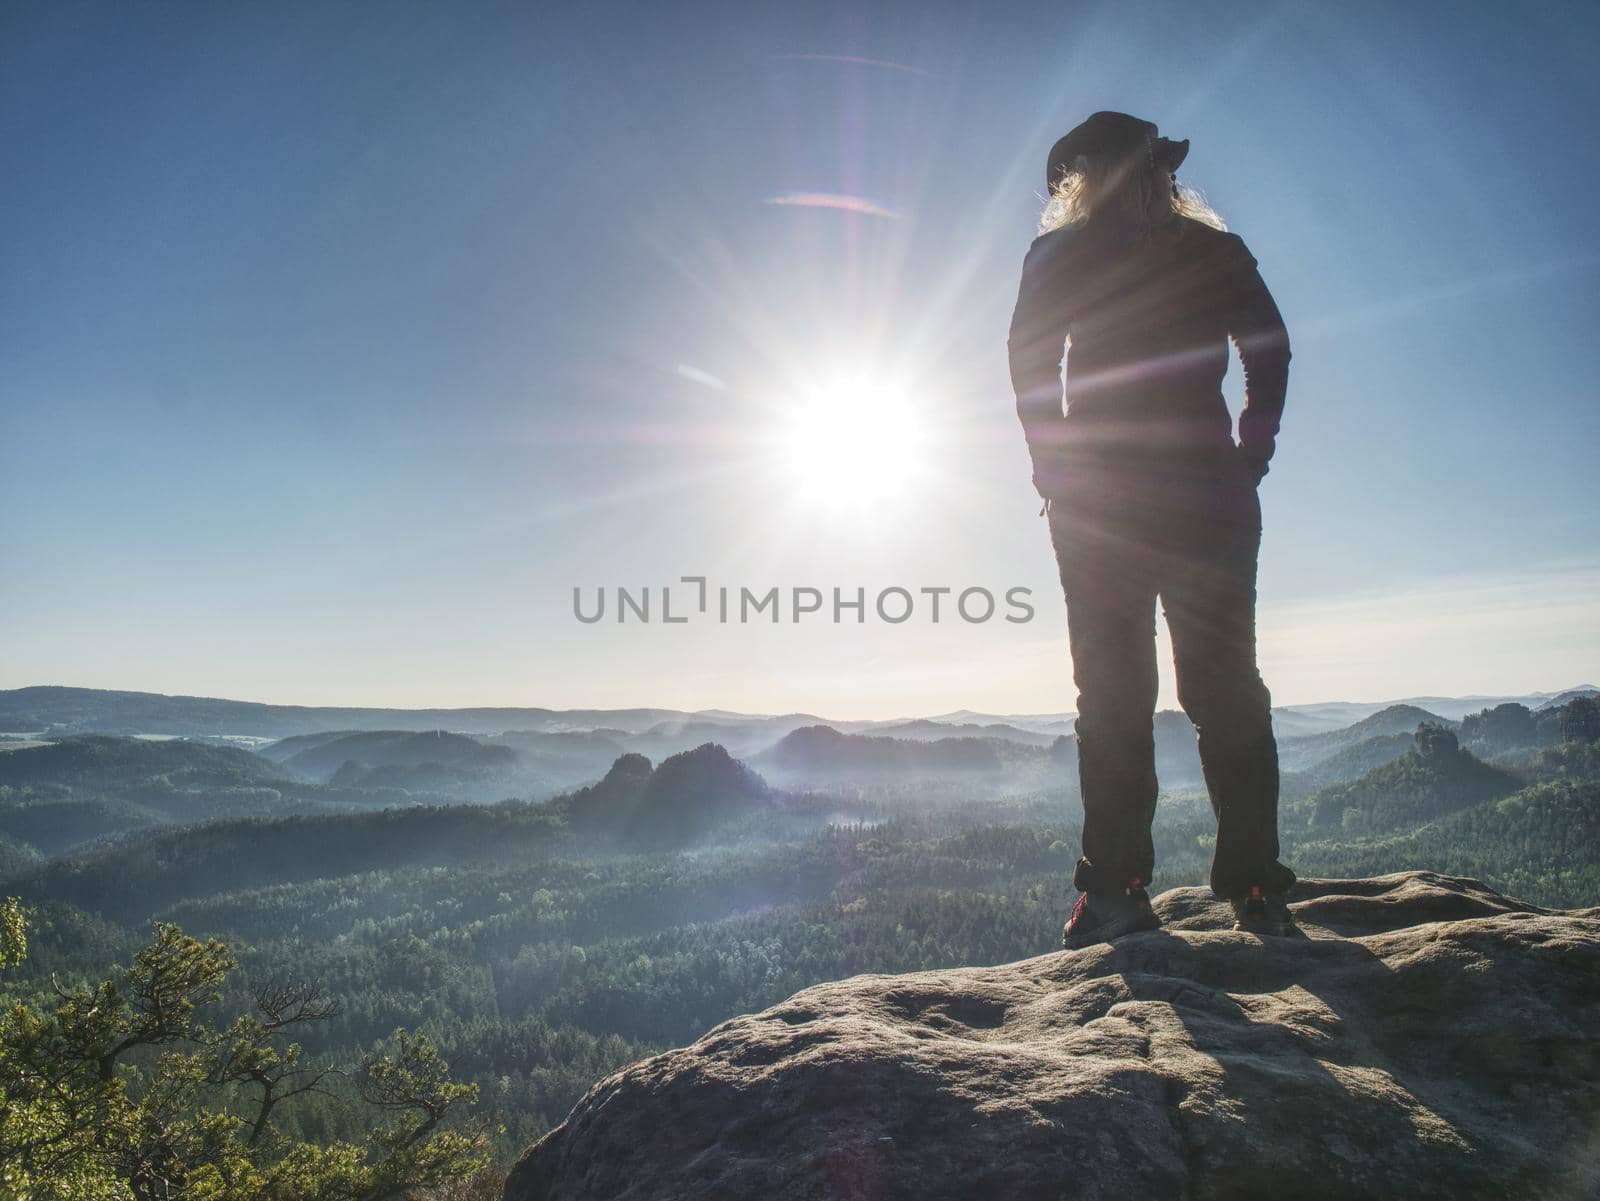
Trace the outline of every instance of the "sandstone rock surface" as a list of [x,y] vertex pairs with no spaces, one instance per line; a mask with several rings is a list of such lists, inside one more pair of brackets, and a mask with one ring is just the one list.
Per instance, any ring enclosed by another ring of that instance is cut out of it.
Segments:
[[691,1046],[634,1064],[595,1086],[561,1126],[527,1151],[508,1179],[506,1201],[641,1201],[672,1198],[875,1199],[1297,1199],[1541,1197],[1541,1201],[1600,1198],[1600,910],[1550,911],[1503,897],[1476,882],[1414,871],[1362,881],[1302,880],[1291,899],[1305,938],[1264,939],[1231,930],[1230,914],[1203,889],[1171,890],[1155,900],[1165,928],[1105,945],[1000,966],[849,979],[810,988],[765,1012],[724,1022]]

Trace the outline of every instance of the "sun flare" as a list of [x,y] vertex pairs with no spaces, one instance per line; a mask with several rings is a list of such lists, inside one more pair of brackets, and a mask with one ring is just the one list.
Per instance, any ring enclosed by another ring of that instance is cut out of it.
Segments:
[[922,465],[922,424],[905,390],[889,382],[863,375],[823,384],[802,395],[787,412],[782,445],[787,467],[804,498],[835,507],[860,507],[901,497]]

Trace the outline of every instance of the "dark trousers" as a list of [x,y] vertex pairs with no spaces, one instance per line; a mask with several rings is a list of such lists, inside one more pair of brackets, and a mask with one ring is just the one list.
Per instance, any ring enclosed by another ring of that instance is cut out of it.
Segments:
[[1050,528],[1066,602],[1078,711],[1076,724],[1083,809],[1083,852],[1074,881],[1080,890],[1116,890],[1151,879],[1156,861],[1151,833],[1157,798],[1153,729],[1158,682],[1155,642],[1155,605],[1160,599],[1173,644],[1178,701],[1195,726],[1206,785],[1219,828],[1209,884],[1219,897],[1243,896],[1256,883],[1268,891],[1286,891],[1295,875],[1278,861],[1277,813],[1279,778],[1268,691],[1257,670],[1255,636],[1256,567],[1261,535],[1260,507],[1250,469],[1234,456],[1220,453],[1215,462],[1179,469],[1089,469],[1078,472],[1069,493],[1050,502]]

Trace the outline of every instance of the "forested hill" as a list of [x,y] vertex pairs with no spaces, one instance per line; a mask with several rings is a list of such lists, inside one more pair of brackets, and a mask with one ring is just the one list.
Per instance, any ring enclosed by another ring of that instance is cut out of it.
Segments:
[[843,733],[825,724],[797,729],[754,758],[756,765],[792,777],[820,781],[864,776],[937,777],[970,774],[996,775],[1007,770],[1042,769],[1051,763],[1048,746],[996,737],[950,736],[936,739]]
[[16,874],[7,886],[29,897],[64,901],[91,911],[125,920],[151,917],[182,898],[383,870],[480,865],[527,865],[557,854],[677,846],[706,836],[720,824],[771,812],[779,799],[758,775],[712,743],[652,766],[642,755],[622,755],[601,783],[546,803],[511,802],[490,806],[406,806],[344,815],[222,821],[142,832]]
[[639,847],[680,845],[705,836],[723,822],[768,811],[776,799],[764,779],[717,744],[707,742],[694,750],[671,756],[654,769],[646,757],[632,752],[619,758],[602,782],[551,802],[551,809],[566,816],[581,830],[615,837]]
[[0,836],[45,855],[56,854],[93,839],[161,825],[182,824],[224,818],[326,811],[336,807],[333,794],[292,780],[268,761],[239,749],[178,740],[162,741],[100,736],[83,736],[0,754]]
[[560,818],[541,805],[513,802],[494,806],[412,806],[346,815],[221,821],[143,832],[30,870],[5,882],[4,887],[31,900],[59,900],[119,920],[143,921],[181,898],[386,870],[537,861],[551,854],[565,828]]
[[[503,745],[486,746],[464,736],[403,733],[384,737],[363,735],[337,740],[326,749],[331,771],[315,760],[304,771],[237,748],[188,739],[157,739],[87,735],[0,751],[0,836],[24,857],[65,854],[101,839],[153,828],[217,820],[373,810],[386,807],[551,795],[556,787],[597,774],[589,763],[551,769],[542,761]],[[375,765],[356,759],[358,753],[389,760]]]
[[1296,867],[1305,874],[1357,878],[1369,870],[1388,872],[1398,863],[1437,864],[1454,874],[1491,878],[1512,895],[1536,895],[1566,906],[1600,906],[1600,778],[1555,778],[1404,831],[1367,839],[1302,843],[1296,850]]
[[1374,739],[1402,735],[1409,737],[1424,721],[1452,728],[1455,723],[1414,705],[1402,704],[1390,706],[1344,728],[1307,736],[1279,737],[1280,761],[1285,768],[1295,770],[1320,761]]
[[188,784],[254,786],[269,786],[282,782],[282,773],[258,756],[238,749],[178,740],[146,740],[101,736],[78,736],[43,746],[29,747],[0,756],[0,786],[18,787],[45,784],[131,794],[150,787],[150,781],[161,778],[180,790]]
[[1398,758],[1377,767],[1354,781],[1325,788],[1298,806],[1313,828],[1343,827],[1348,830],[1384,832],[1431,820],[1516,791],[1525,781],[1510,770],[1485,763],[1460,746],[1455,733],[1438,725],[1424,724],[1413,737],[1415,745]]
[[278,760],[285,769],[317,780],[352,783],[371,777],[406,779],[406,772],[426,767],[488,772],[509,770],[516,763],[517,754],[510,746],[488,746],[464,735],[435,729],[427,732],[387,731],[347,733],[321,741]]
[[[976,737],[956,730],[1004,730],[1007,726],[955,726],[944,737],[929,738],[928,723],[915,723],[909,736],[893,736],[880,732],[846,732],[826,724],[798,728],[750,760],[779,783],[798,786],[830,787],[844,783],[896,781],[921,788],[947,791],[952,787],[970,787],[975,777],[1005,785],[1008,792],[1036,790],[1074,778],[1077,760],[1075,736],[1059,735],[1047,739],[1037,735],[1019,738],[988,733]],[[1163,784],[1172,787],[1201,784],[1202,776],[1193,724],[1181,711],[1163,709],[1154,715],[1153,726],[1158,771]]]

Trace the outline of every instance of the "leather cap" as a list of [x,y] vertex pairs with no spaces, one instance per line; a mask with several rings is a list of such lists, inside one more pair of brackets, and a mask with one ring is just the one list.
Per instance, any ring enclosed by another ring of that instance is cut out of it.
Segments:
[[1153,163],[1172,173],[1187,157],[1189,140],[1175,141],[1160,137],[1157,124],[1119,112],[1101,111],[1093,114],[1056,142],[1047,158],[1046,188],[1053,188],[1063,174],[1071,168],[1078,156],[1118,159],[1137,153],[1149,152]]

